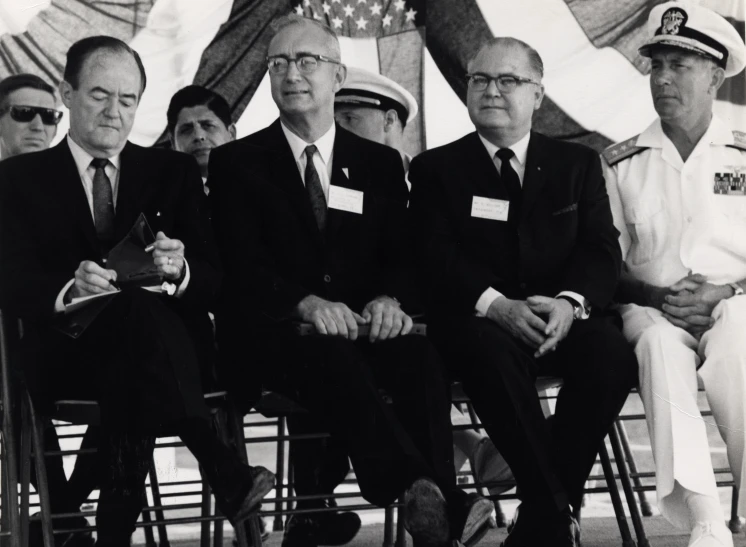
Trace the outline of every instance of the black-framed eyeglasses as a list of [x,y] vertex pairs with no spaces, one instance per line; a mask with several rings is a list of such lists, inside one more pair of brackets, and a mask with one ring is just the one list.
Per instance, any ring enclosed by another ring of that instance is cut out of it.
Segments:
[[498,90],[500,93],[509,94],[515,91],[518,86],[525,84],[541,85],[540,83],[530,79],[510,74],[501,74],[493,77],[482,73],[467,74],[468,85],[471,90],[478,91],[482,91],[486,90],[490,83],[494,81]]
[[302,73],[307,74],[312,73],[318,69],[320,62],[324,62],[336,64],[341,64],[340,61],[321,55],[305,53],[295,57],[289,57],[282,55],[271,56],[267,58],[268,71],[273,74],[286,74],[290,62],[294,62],[298,70]]
[[62,120],[63,112],[53,109],[40,107],[19,105],[12,105],[0,110],[0,116],[9,112],[12,119],[17,122],[26,123],[31,122],[38,114],[41,118],[42,123],[49,126],[56,125]]

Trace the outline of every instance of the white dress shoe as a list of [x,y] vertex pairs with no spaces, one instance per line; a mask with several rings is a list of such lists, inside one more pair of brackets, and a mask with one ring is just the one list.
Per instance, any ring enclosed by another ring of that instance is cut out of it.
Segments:
[[688,547],[733,547],[733,541],[732,534],[723,522],[713,522],[708,521],[704,522],[698,522],[692,533]]

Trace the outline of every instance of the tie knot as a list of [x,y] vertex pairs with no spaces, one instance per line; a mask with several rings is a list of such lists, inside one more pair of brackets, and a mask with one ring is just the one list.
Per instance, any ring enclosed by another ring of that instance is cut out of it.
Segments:
[[515,155],[513,151],[509,148],[504,148],[498,150],[495,155],[502,161],[509,161]]
[[305,153],[307,157],[308,160],[310,161],[314,155],[317,151],[317,147],[314,145],[310,145],[305,148]]
[[98,170],[99,169],[104,168],[108,165],[109,161],[108,159],[104,158],[95,158],[91,161],[90,165],[94,167],[94,169]]

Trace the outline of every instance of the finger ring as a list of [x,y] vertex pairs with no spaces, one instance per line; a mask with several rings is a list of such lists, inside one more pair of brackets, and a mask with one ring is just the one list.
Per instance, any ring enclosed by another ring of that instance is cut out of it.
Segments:
[[168,259],[168,265],[172,265],[173,264],[173,260],[170,256]]

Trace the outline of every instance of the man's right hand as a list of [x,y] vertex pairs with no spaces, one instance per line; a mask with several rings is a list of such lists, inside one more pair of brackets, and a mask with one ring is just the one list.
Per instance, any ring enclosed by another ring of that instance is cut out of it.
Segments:
[[308,295],[298,305],[297,310],[301,320],[314,325],[318,333],[322,335],[339,336],[355,341],[358,335],[358,325],[366,322],[359,314],[352,311],[346,304],[339,302],[331,302],[314,295]]
[[68,291],[65,299],[67,303],[74,298],[82,297],[114,291],[117,289],[109,282],[116,281],[117,275],[116,271],[104,269],[93,261],[82,261],[75,272],[74,282]]
[[513,300],[502,296],[495,299],[488,308],[486,317],[492,320],[510,334],[532,348],[538,348],[546,341],[547,337],[545,333],[547,326],[546,322],[538,316],[531,310],[526,301],[520,300]]

